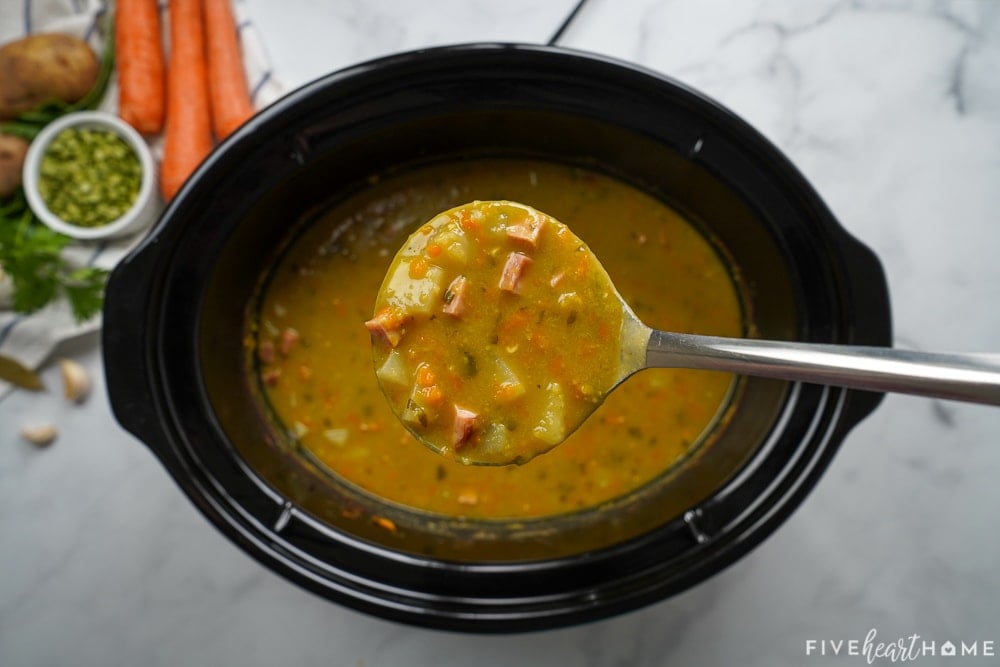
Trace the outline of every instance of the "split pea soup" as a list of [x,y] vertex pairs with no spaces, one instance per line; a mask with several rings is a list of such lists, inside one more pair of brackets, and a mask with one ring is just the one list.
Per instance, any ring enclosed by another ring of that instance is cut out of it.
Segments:
[[636,490],[662,475],[704,442],[723,413],[735,378],[725,373],[684,369],[647,369],[627,379],[562,445],[518,467],[469,466],[440,456],[419,443],[396,418],[380,388],[373,365],[371,337],[364,323],[372,317],[375,299],[395,253],[413,231],[441,212],[473,200],[513,200],[543,211],[566,224],[593,250],[636,315],[651,327],[686,333],[739,337],[744,329],[737,285],[711,242],[672,208],[624,182],[587,169],[525,159],[483,159],[430,165],[383,177],[317,216],[280,256],[259,295],[255,315],[248,324],[247,343],[253,350],[250,362],[277,425],[299,451],[335,479],[381,499],[426,512],[473,518],[526,518],[556,515],[590,508]]
[[536,209],[512,201],[475,201],[444,212],[416,230],[397,253],[376,300],[374,317],[364,324],[373,335],[373,352],[378,380],[397,416],[412,433],[438,453],[471,464],[497,465],[522,464],[561,443],[598,405],[622,376],[622,337],[626,314],[600,262],[565,224]]

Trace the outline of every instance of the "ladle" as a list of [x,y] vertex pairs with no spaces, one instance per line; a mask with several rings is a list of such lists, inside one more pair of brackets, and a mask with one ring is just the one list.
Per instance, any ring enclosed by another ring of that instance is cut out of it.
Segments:
[[397,416],[419,441],[440,453],[471,464],[496,465],[523,463],[559,444],[575,430],[621,382],[646,367],[704,369],[880,392],[897,392],[1000,406],[1000,355],[933,353],[890,348],[714,337],[654,330],[641,322],[621,296],[597,258],[563,223],[530,207],[510,201],[478,201],[442,213],[413,233],[394,258],[377,298],[375,316],[365,324],[373,335],[373,353],[379,382]]

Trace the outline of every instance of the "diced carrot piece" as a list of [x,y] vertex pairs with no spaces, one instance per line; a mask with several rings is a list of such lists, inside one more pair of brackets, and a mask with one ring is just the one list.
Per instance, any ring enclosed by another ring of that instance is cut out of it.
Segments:
[[432,258],[436,258],[440,256],[443,250],[441,245],[437,243],[432,243],[427,246],[426,251],[428,256]]
[[419,279],[426,276],[430,267],[430,263],[421,257],[417,257],[410,261],[408,267],[408,273],[410,278],[415,279]]
[[436,379],[435,375],[427,363],[420,365],[417,370],[416,377],[417,384],[426,387],[434,384]]
[[508,256],[502,271],[498,286],[502,290],[517,294],[521,293],[521,281],[525,270],[532,262],[531,258],[519,252],[511,252]]
[[552,346],[550,338],[545,334],[543,330],[533,330],[528,338],[530,342],[540,350],[547,350]]
[[372,522],[376,525],[390,532],[395,532],[397,529],[396,524],[392,520],[385,517],[379,516],[372,516]]
[[455,414],[452,443],[456,450],[467,444],[474,431],[478,417],[476,413],[455,405]]
[[604,422],[611,425],[624,425],[627,421],[625,415],[618,413],[609,413],[604,416]]
[[419,391],[428,406],[437,407],[442,405],[444,401],[444,394],[438,385],[432,385],[421,388]]
[[561,375],[565,370],[565,366],[561,358],[557,354],[549,359],[547,367],[551,375]]
[[479,231],[482,226],[480,222],[472,218],[468,212],[463,212],[460,222],[460,226],[466,231],[473,232]]
[[383,430],[383,423],[378,420],[371,420],[369,421],[361,421],[358,426],[359,431],[364,432],[377,432]]
[[499,342],[502,344],[521,338],[532,317],[529,309],[515,311],[505,318],[499,325],[498,330]]
[[450,283],[444,294],[445,304],[442,309],[446,314],[457,316],[462,315],[466,308],[466,298],[468,290],[468,281],[465,275],[459,275]]

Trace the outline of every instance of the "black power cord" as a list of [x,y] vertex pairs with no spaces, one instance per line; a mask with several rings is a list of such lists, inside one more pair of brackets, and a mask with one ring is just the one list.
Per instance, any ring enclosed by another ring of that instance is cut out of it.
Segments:
[[548,47],[556,45],[570,26],[588,0],[579,0],[547,42]]

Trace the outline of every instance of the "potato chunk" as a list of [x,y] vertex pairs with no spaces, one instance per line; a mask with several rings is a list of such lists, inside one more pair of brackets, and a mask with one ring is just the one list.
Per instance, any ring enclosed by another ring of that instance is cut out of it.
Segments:
[[554,445],[562,442],[565,438],[565,400],[562,385],[553,382],[546,385],[547,398],[545,408],[539,422],[533,429],[533,434],[544,443]]

